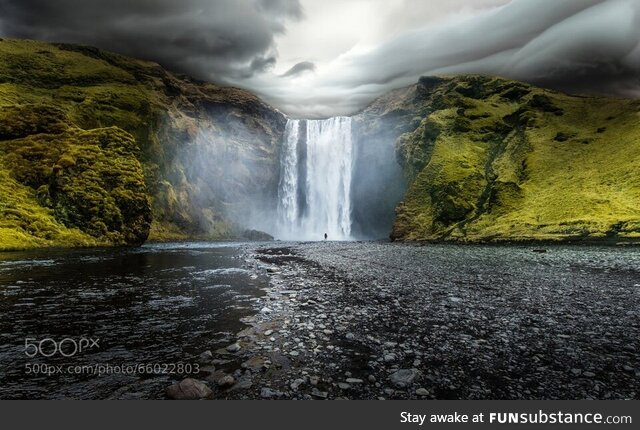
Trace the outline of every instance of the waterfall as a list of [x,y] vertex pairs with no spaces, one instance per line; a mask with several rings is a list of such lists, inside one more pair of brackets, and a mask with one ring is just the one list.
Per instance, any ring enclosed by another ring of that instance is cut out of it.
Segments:
[[278,215],[280,224],[279,228],[290,226],[294,226],[297,222],[299,213],[298,208],[298,156],[297,152],[299,137],[299,130],[300,122],[297,120],[289,120],[286,126],[281,159],[281,171],[278,198]]
[[337,117],[326,120],[289,120],[286,127],[281,159],[281,175],[278,198],[278,228],[280,238],[291,240],[321,240],[326,232],[330,240],[347,240],[351,238],[352,215],[351,200],[351,186],[353,166],[353,150],[351,118],[345,117]]

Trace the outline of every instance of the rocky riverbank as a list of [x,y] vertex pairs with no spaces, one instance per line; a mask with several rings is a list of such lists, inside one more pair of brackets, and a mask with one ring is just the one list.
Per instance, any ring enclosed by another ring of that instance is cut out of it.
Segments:
[[640,251],[636,248],[552,247],[541,250],[533,247],[432,245],[423,247],[381,243],[320,243],[316,244],[278,244],[246,249],[246,264],[272,277],[267,294],[257,302],[257,314],[245,320],[249,327],[230,340],[228,347],[202,354],[201,360],[208,365],[202,383],[191,381],[197,397],[229,399],[637,399],[640,386],[640,311]]

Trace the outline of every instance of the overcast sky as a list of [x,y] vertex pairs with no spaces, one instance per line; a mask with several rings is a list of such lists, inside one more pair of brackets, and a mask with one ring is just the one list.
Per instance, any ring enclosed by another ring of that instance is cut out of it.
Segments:
[[194,0],[0,0],[0,35],[88,44],[134,56],[157,61],[170,69],[217,82],[243,87],[254,91],[288,114],[299,117],[320,117],[352,113],[386,91],[412,83],[425,74],[479,73],[504,76],[572,92],[600,93],[640,97],[640,0]]

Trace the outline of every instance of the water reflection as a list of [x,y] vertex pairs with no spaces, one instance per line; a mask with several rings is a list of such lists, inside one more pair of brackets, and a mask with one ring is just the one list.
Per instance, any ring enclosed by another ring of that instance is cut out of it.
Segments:
[[[137,249],[63,250],[0,254],[0,398],[59,398],[160,397],[169,381],[182,375],[125,376],[61,375],[26,375],[25,364],[71,365],[108,363],[112,365],[191,362],[203,351],[215,348],[225,342],[224,335],[242,329],[239,319],[252,313],[251,301],[258,297],[267,280],[244,268],[238,244],[165,244],[147,246]],[[76,339],[100,338],[99,349],[82,352],[73,357],[29,358],[25,356],[25,339]]]

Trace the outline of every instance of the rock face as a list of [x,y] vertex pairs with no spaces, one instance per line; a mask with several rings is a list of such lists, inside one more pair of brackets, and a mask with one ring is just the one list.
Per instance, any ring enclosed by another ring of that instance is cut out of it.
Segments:
[[393,92],[375,102],[360,115],[365,126],[386,127],[390,136],[397,133],[396,155],[409,185],[403,201],[397,207],[392,240],[451,240],[462,241],[551,240],[612,238],[616,240],[640,237],[640,171],[636,168],[640,162],[640,101],[566,95],[503,79],[472,76],[453,78],[422,78],[417,85]]
[[133,59],[87,47],[5,39],[0,41],[0,250],[47,246],[139,245],[148,238],[160,240],[185,239],[217,239],[237,237],[243,228],[263,226],[253,224],[257,213],[270,210],[275,203],[278,179],[279,145],[286,121],[283,115],[246,91],[196,81],[167,72],[156,64]]
[[167,388],[166,393],[169,398],[173,400],[198,400],[206,398],[212,394],[212,390],[205,384],[199,381],[189,378],[188,378]]

